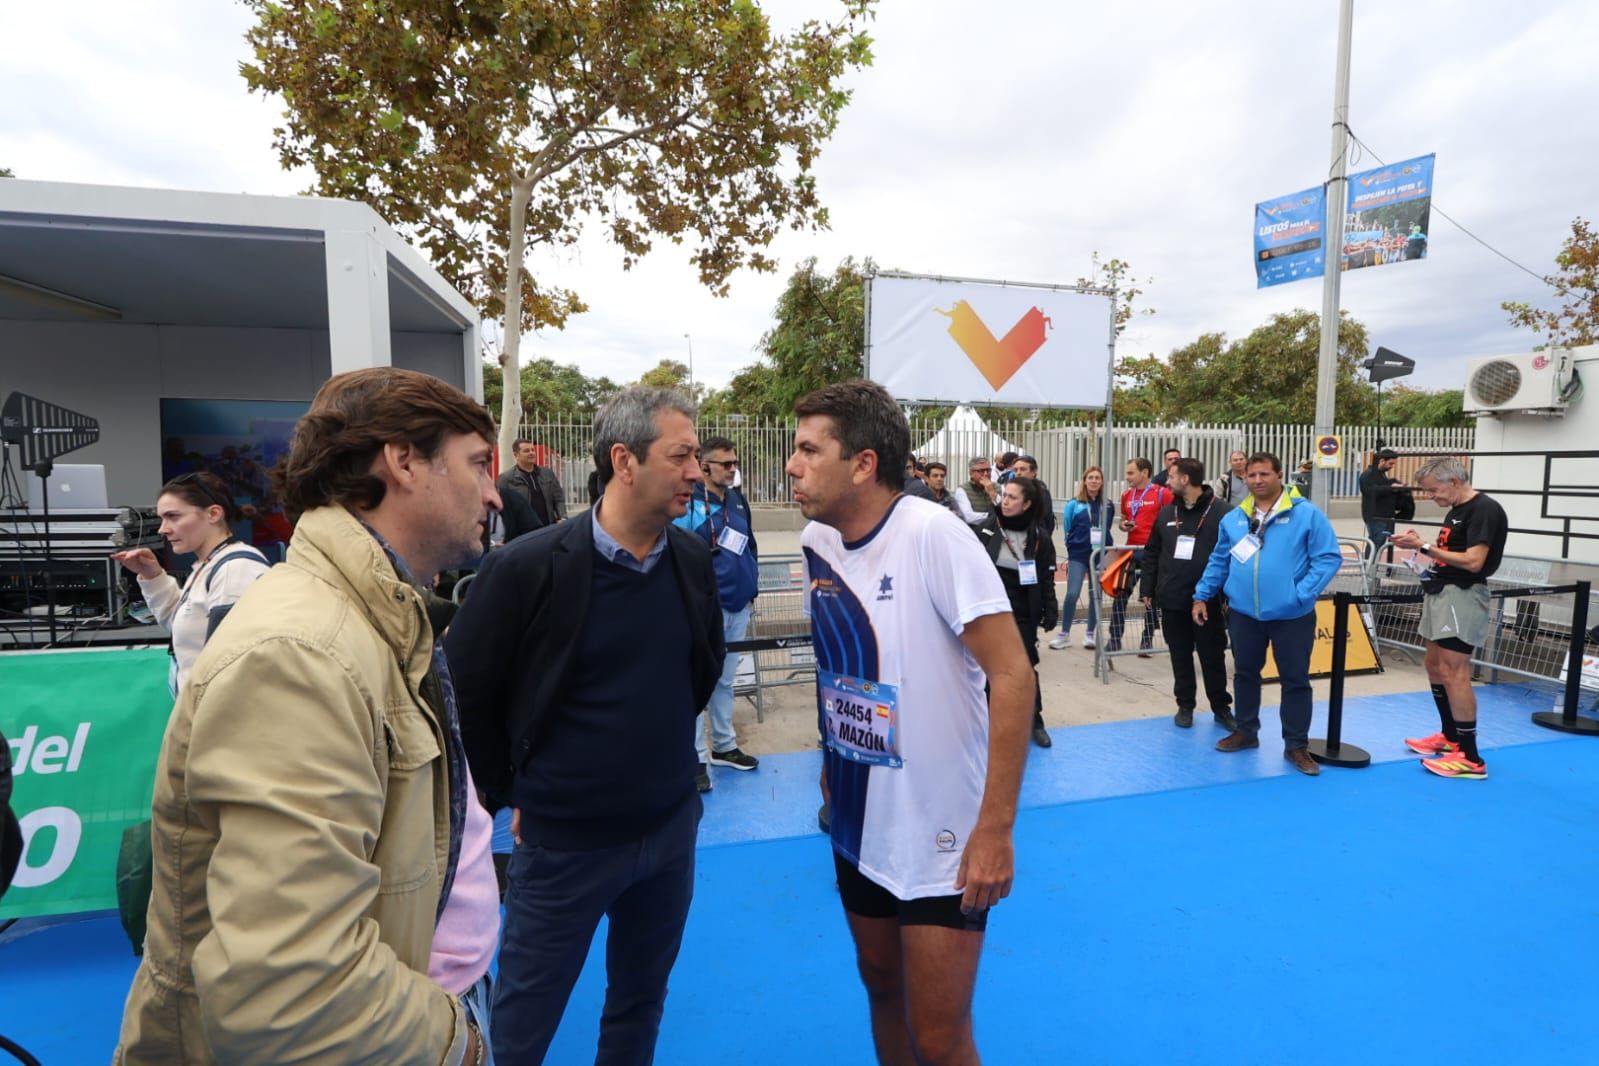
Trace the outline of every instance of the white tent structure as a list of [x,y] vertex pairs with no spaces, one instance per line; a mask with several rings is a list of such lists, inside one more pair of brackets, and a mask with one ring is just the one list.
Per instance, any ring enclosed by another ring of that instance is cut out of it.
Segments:
[[950,467],[952,484],[966,479],[968,461],[975,458],[992,458],[1008,451],[1023,451],[990,428],[970,405],[961,405],[956,408],[944,426],[920,446],[914,449],[914,454],[923,461],[934,460],[943,462]]

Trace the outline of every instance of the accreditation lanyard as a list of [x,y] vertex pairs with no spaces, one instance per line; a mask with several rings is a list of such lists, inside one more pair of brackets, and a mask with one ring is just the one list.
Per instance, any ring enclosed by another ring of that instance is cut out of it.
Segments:
[[[1003,527],[999,531],[1005,548],[1016,562],[1021,586],[1037,585],[1037,568],[1036,560],[1025,559],[1017,553]],[[1024,549],[1026,535],[1024,532]]]
[[1139,511],[1144,506],[1151,491],[1158,491],[1159,487],[1152,484],[1144,487],[1139,496],[1129,501],[1128,506],[1131,520],[1136,522]]
[[1174,558],[1180,560],[1192,560],[1195,551],[1199,533],[1214,504],[1214,496],[1200,518],[1192,533],[1182,533],[1180,508],[1173,511],[1178,517],[1178,526],[1179,534],[1176,539],[1174,550]]
[[1255,511],[1251,521],[1250,529],[1251,535],[1255,536],[1262,546],[1266,535],[1266,529],[1272,522],[1276,516],[1278,507],[1286,494],[1286,489],[1263,514],[1259,510]]

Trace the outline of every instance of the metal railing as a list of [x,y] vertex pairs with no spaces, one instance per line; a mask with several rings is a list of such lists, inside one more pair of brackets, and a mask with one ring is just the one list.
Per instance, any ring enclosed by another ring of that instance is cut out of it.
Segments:
[[[1060,500],[1071,494],[1088,465],[1106,466],[1112,495],[1121,492],[1121,474],[1128,460],[1143,456],[1158,465],[1163,451],[1171,447],[1203,462],[1210,478],[1227,470],[1230,451],[1267,451],[1277,455],[1288,469],[1314,454],[1315,431],[1310,426],[1233,424],[1195,425],[1117,424],[1107,440],[1103,425],[1090,421],[1041,428],[1037,420],[983,422],[968,427],[913,412],[910,419],[913,452],[924,461],[937,460],[948,465],[951,488],[966,480],[969,461],[1012,450],[1038,458],[1041,476]],[[791,504],[792,498],[785,467],[793,446],[794,421],[733,415],[701,418],[697,429],[701,439],[723,435],[734,442],[740,454],[742,487],[747,498],[755,504]],[[578,509],[587,503],[586,484],[592,466],[592,416],[534,412],[522,423],[521,434],[538,444],[562,483],[570,506]],[[1380,436],[1389,447],[1418,451],[1458,453],[1472,449],[1476,428],[1438,429],[1356,426],[1339,428],[1347,458],[1344,468],[1331,472],[1333,496],[1356,496],[1363,458]]]
[[764,722],[766,689],[814,681],[815,663],[809,619],[805,609],[805,588],[801,555],[773,555],[758,560],[758,596],[752,605],[750,626],[743,640],[728,643],[728,653],[742,655],[735,677],[734,693],[751,699],[755,706],[758,722]]

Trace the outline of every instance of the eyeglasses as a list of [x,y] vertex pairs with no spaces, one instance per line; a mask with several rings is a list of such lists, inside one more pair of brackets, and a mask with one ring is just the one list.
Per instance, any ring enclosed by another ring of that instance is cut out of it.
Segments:
[[733,460],[720,461],[714,460],[705,460],[707,464],[721,467],[725,469],[731,469],[738,468],[740,464],[739,460],[735,459]]

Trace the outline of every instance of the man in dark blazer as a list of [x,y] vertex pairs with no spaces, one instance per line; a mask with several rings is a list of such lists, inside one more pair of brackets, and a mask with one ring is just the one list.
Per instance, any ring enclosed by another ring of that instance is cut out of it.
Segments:
[[542,1062],[602,916],[608,916],[608,990],[600,1028],[599,1061],[650,1062],[692,894],[695,842],[702,805],[696,787],[695,720],[721,673],[725,653],[720,595],[709,549],[703,540],[669,523],[684,512],[702,476],[694,406],[670,389],[632,388],[611,399],[596,415],[594,458],[606,490],[591,512],[522,537],[488,557],[445,641],[470,767],[492,810],[511,805],[516,848],[510,862],[491,1041],[496,1062]]

